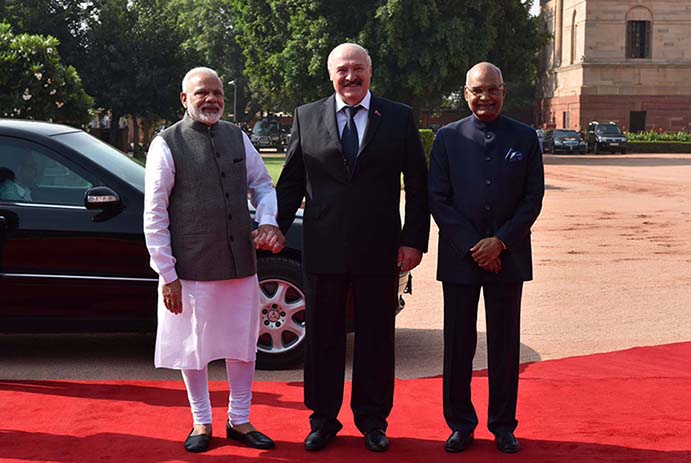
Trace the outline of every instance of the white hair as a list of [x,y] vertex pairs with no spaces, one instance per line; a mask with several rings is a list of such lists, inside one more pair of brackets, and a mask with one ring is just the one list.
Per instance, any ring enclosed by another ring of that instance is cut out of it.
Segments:
[[366,57],[366,61],[369,67],[372,68],[372,61],[370,56],[368,50],[360,45],[353,43],[345,42],[347,43],[342,43],[334,48],[329,54],[327,60],[327,70],[331,71],[331,65],[332,59],[334,54],[342,48],[351,47],[355,48],[363,53]]
[[199,74],[203,74],[212,76],[216,78],[220,81],[220,78],[215,70],[207,67],[199,66],[201,67],[196,67],[188,71],[185,75],[182,81],[182,92],[188,93],[188,85],[189,81],[194,75]]
[[504,83],[501,69],[495,65],[489,62],[481,62],[476,64],[469,69],[466,74],[466,80],[465,85],[468,86],[470,76],[477,68],[486,67],[492,70],[498,74],[502,84]]

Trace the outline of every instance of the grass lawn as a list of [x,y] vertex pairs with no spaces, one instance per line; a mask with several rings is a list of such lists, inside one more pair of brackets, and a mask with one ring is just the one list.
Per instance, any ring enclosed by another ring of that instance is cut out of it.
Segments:
[[[278,180],[285,161],[285,157],[267,157],[265,156],[262,158],[267,169],[272,178],[275,186]],[[401,173],[401,188],[403,188],[403,177]]]
[[285,159],[284,157],[263,157],[263,160],[266,167],[273,180],[275,186],[279,178]]

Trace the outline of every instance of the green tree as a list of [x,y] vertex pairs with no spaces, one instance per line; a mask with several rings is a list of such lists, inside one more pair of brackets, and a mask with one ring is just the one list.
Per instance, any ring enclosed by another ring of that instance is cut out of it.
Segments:
[[485,58],[491,49],[496,37],[496,28],[492,20],[496,9],[494,1],[488,0],[463,1],[457,0],[387,0],[382,2],[359,36],[361,43],[370,50],[374,63],[373,89],[382,95],[411,104],[416,109],[429,109],[439,105],[443,97],[463,85],[465,73],[472,64]]
[[493,21],[498,31],[493,45],[486,58],[501,68],[507,87],[507,97],[505,101],[505,110],[517,116],[530,110],[534,100],[537,75],[539,52],[548,44],[549,34],[541,26],[541,18],[530,16],[531,1],[524,3],[514,0],[496,0],[497,8]]
[[54,36],[60,43],[58,48],[63,64],[77,66],[83,60],[86,43],[86,33],[85,22],[90,15],[93,8],[93,2],[73,0],[0,0],[0,19],[11,24],[15,33],[25,33]]
[[288,2],[281,0],[232,0],[235,19],[235,25],[238,29],[237,41],[242,49],[245,60],[245,72],[253,95],[264,110],[291,110],[297,105],[324,95],[329,87],[326,71],[326,56],[334,42],[329,31],[329,24],[326,18],[319,13],[320,2],[312,0],[295,0]]
[[180,47],[187,36],[178,24],[177,11],[173,2],[165,0],[140,0],[133,3],[131,7],[136,19],[132,27],[132,48],[130,57],[134,65],[129,83],[132,87],[128,90],[132,95],[128,106],[130,115],[140,115],[150,119],[164,119],[174,122],[181,114],[181,105],[179,99],[181,81],[190,64],[186,51]]
[[53,37],[27,34],[14,35],[11,26],[6,23],[0,23],[0,112],[3,117],[45,120],[80,125],[88,121],[93,100],[84,90],[80,79],[74,67],[62,65],[57,49],[60,42]]
[[186,64],[185,58],[178,45],[185,39],[179,32],[174,4],[165,0],[99,0],[94,2],[92,14],[85,25],[87,31],[85,60],[80,68],[84,74],[87,90],[95,96],[97,106],[111,110],[113,123],[110,128],[115,133],[120,116],[129,115],[142,118],[148,121],[160,119],[176,120],[180,112],[179,86]]
[[187,57],[190,68],[202,65],[210,67],[216,70],[224,84],[227,102],[226,113],[234,112],[233,99],[236,93],[237,121],[246,121],[251,118],[259,108],[253,101],[244,74],[244,57],[236,39],[238,32],[234,26],[235,18],[232,0],[175,0],[176,8],[178,12],[178,23],[185,38],[180,47]]
[[523,3],[519,0],[385,0],[336,3],[323,0],[231,0],[239,34],[237,38],[246,60],[245,69],[252,91],[266,109],[289,110],[296,105],[328,94],[332,90],[326,72],[326,55],[336,44],[350,40],[359,42],[369,50],[373,60],[373,90],[381,95],[411,104],[418,110],[438,107],[445,97],[462,89],[467,69],[478,61],[491,60],[504,69],[511,91],[519,91],[524,96],[515,101],[515,105],[525,105],[533,91],[536,65],[535,56],[544,43],[536,19],[529,16],[530,1]]

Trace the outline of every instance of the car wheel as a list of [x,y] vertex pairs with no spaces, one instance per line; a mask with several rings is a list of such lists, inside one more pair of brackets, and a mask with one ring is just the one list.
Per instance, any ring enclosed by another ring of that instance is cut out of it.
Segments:
[[621,152],[621,154],[626,154],[627,150],[626,149],[622,149]]
[[300,362],[303,356],[305,333],[305,298],[303,289],[302,269],[299,261],[284,257],[272,256],[260,256],[257,261],[261,303],[260,308],[260,328],[257,346],[257,368],[268,370],[284,369],[289,368]]

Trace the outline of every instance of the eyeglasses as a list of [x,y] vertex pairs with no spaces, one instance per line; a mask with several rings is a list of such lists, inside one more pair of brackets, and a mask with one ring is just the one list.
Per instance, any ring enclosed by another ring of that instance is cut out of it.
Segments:
[[472,87],[464,86],[472,95],[476,97],[480,97],[481,95],[486,94],[489,96],[496,97],[501,95],[504,84],[499,85],[501,86],[495,86],[487,88],[476,87]]

